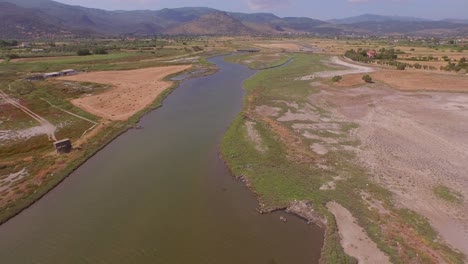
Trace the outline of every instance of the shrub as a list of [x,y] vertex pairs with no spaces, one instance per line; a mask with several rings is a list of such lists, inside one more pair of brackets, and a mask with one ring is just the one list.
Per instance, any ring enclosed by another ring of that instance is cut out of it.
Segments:
[[18,54],[8,54],[4,57],[8,60],[16,59],[20,57]]
[[403,63],[399,63],[398,65],[397,63],[397,70],[405,70],[407,65]]
[[90,51],[87,49],[81,49],[77,51],[77,55],[80,56],[84,56],[91,55]]
[[96,48],[93,52],[94,54],[103,55],[108,54],[108,52],[103,48]]
[[362,77],[362,81],[363,80],[368,83],[372,83],[373,82],[371,76],[369,75],[365,75]]
[[336,75],[338,76],[334,76],[332,79],[333,82],[339,82],[342,78],[342,76]]

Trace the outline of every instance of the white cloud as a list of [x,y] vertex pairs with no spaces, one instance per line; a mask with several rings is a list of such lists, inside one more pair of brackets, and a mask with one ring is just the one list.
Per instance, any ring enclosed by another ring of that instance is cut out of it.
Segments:
[[269,10],[290,5],[291,1],[292,0],[247,0],[247,4],[250,9],[253,10],[259,11],[260,10]]

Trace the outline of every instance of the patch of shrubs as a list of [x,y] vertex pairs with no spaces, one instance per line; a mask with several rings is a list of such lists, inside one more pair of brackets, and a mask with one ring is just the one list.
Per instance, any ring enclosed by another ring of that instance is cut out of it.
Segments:
[[368,83],[372,83],[373,81],[371,76],[369,75],[365,75],[362,77],[362,81],[363,80]]
[[91,52],[87,49],[81,49],[77,51],[77,55],[80,56],[86,56],[91,55]]
[[338,76],[334,76],[332,79],[333,82],[339,82],[342,78],[342,76],[336,75]]

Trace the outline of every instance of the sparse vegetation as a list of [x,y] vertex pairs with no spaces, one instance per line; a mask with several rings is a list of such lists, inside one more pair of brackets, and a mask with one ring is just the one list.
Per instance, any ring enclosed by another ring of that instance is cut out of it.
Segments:
[[343,77],[338,75],[333,77],[332,78],[332,82],[340,82],[338,81],[342,80]]
[[463,200],[463,196],[459,193],[452,189],[446,186],[442,185],[437,185],[433,190],[436,196],[439,198],[449,202],[457,203],[461,203]]
[[77,51],[77,55],[80,56],[86,56],[91,55],[91,52],[87,49],[81,49]]
[[363,80],[368,83],[372,83],[373,81],[371,76],[369,75],[365,75],[362,77],[362,81]]

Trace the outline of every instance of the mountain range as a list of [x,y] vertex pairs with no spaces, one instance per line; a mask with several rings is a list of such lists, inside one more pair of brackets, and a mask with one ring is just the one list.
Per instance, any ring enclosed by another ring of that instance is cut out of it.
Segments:
[[186,35],[251,35],[296,34],[336,35],[350,34],[369,35],[408,35],[465,36],[468,31],[468,21],[451,19],[436,21],[409,17],[391,16],[383,16],[368,14],[360,16],[326,21],[318,20],[306,17],[281,17],[268,13],[241,13],[227,12],[205,7],[190,7],[158,10],[118,11],[111,11],[64,4],[50,0],[0,0],[0,38],[19,38],[23,39],[100,36],[115,36],[128,35],[141,36],[161,34]]

